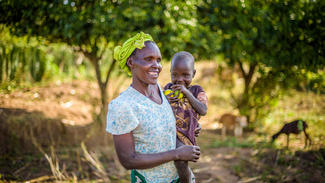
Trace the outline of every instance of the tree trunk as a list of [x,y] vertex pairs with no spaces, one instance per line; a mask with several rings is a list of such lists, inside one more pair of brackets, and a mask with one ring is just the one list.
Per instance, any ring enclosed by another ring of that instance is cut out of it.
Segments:
[[244,95],[248,95],[249,94],[250,84],[252,80],[253,75],[255,71],[255,69],[257,65],[256,63],[252,63],[250,64],[248,74],[243,67],[243,66],[242,62],[238,61],[240,68],[241,71],[244,78],[245,84],[244,91]]
[[100,92],[101,108],[100,112],[99,117],[100,122],[102,123],[105,121],[105,117],[107,112],[108,106],[108,94],[107,90],[108,82],[110,76],[114,68],[116,61],[117,60],[113,60],[107,72],[106,76],[105,81],[102,81],[101,72],[99,62],[101,58],[96,56],[91,55],[88,53],[84,54],[91,62],[95,68],[96,77],[97,83],[99,87]]
[[[239,109],[244,107],[245,108],[249,108],[250,86],[255,70],[257,65],[256,62],[252,63],[250,63],[248,72],[247,70],[246,72],[243,66],[243,63],[240,61],[238,61],[240,69],[244,79],[245,84],[244,87],[243,95],[239,103],[238,102],[238,107]],[[250,111],[245,114],[248,124],[250,121]]]

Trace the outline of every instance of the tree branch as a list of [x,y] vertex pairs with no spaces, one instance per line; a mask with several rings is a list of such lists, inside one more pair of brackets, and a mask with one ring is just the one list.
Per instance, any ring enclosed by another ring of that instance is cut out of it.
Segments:
[[95,68],[96,73],[96,77],[99,85],[101,87],[103,87],[103,81],[102,83],[101,73],[99,65],[98,60],[96,60],[92,61],[92,62]]
[[254,62],[250,64],[249,72],[247,76],[248,78],[249,83],[250,83],[256,68],[257,64],[258,63]]
[[106,78],[106,79],[104,84],[106,87],[109,79],[110,74],[111,76],[111,72],[112,72],[117,61],[114,59],[113,60],[113,61],[110,66],[107,73]]
[[101,73],[98,61],[99,61],[99,58],[91,52],[85,51],[87,50],[82,49],[81,51],[84,55],[84,56],[88,58],[95,68],[96,76],[97,81],[99,85],[99,87],[102,87],[103,84],[101,76]]
[[241,61],[238,61],[240,68],[241,71],[243,76],[245,79],[246,81],[247,75],[243,67],[243,65]]
[[79,50],[84,54],[84,56],[88,58],[91,62],[91,63],[95,65],[95,61],[96,63],[99,59],[95,54],[94,56],[93,52],[90,52],[84,49]]
[[106,50],[107,46],[107,44],[105,44],[105,45],[101,52],[99,56],[100,61],[101,60]]
[[238,61],[240,68],[241,71],[245,81],[245,94],[248,90],[248,88],[250,84],[256,68],[257,64],[256,62],[250,63],[248,74],[247,72],[245,72],[243,65],[244,64],[240,61]]

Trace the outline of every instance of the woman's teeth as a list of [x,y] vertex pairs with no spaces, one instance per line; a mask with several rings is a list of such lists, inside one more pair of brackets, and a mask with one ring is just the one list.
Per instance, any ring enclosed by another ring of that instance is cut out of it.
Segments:
[[154,76],[154,77],[158,76],[158,72],[148,72],[150,76]]

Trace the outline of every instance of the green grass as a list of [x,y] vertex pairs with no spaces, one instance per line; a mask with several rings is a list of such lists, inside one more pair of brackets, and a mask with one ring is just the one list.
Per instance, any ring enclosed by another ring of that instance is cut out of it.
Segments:
[[212,148],[226,147],[239,148],[274,148],[276,147],[272,144],[266,141],[256,141],[255,139],[251,138],[243,139],[239,139],[235,137],[227,137],[227,138],[223,140],[219,139],[212,141],[209,147]]
[[[234,148],[250,148],[254,152],[252,157],[245,157],[244,161],[239,159],[238,164],[230,166],[238,176],[255,177],[259,176],[259,181],[270,182],[281,182],[281,179],[288,174],[301,177],[300,181],[307,182],[306,178],[316,171],[324,169],[325,162],[323,154],[317,151],[320,148],[324,148],[325,143],[325,111],[324,95],[318,94],[291,90],[280,99],[278,106],[263,119],[256,120],[256,127],[254,132],[245,133],[243,138],[240,139],[230,136],[224,139],[221,138],[220,133],[213,129],[208,134],[202,131],[202,135],[198,138],[200,149],[218,148],[223,147]],[[233,103],[228,90],[223,87],[221,82],[216,75],[198,80],[203,73],[199,69],[203,67],[217,67],[209,63],[203,62],[198,64],[198,75],[192,84],[199,84],[204,88],[208,95],[209,99],[209,110],[207,115],[201,118],[200,122],[215,123],[223,113],[228,113],[238,114]],[[296,119],[301,119],[306,120],[309,126],[307,130],[312,138],[314,145],[311,149],[303,149],[304,136],[290,136],[290,145],[289,150],[285,149],[286,143],[285,135],[281,135],[277,141],[273,144],[269,143],[271,135],[278,131],[284,123]],[[24,131],[17,131],[19,128],[26,129],[29,127],[40,128],[42,124],[47,123],[49,119],[35,112],[28,112],[16,116],[12,115],[8,121],[8,132],[16,132],[10,139],[11,146],[15,148],[23,135]],[[23,85],[17,85],[14,83],[3,84],[0,88],[0,95],[13,93],[16,91],[34,89],[43,86],[53,86],[49,83],[60,80],[61,82],[70,81],[69,79],[56,78],[50,81],[43,81],[40,83],[27,83]],[[73,88],[88,91],[78,95],[78,99],[85,102],[91,103],[94,107],[98,106],[98,97],[95,97],[96,92],[90,93],[91,90],[95,91],[96,87],[90,88],[75,84],[84,81],[76,81],[70,86]],[[118,94],[123,90],[129,86],[130,78],[126,78],[124,83],[123,78],[111,77],[109,85],[109,92],[112,97],[114,93]],[[58,148],[57,152],[61,162],[74,165],[70,172],[78,171],[76,163],[74,150],[70,150],[74,153],[61,152]],[[114,166],[111,153],[106,154],[102,154],[99,158],[107,169]],[[88,169],[88,164],[84,163],[80,166],[85,166],[80,173],[79,178],[88,180],[95,177]],[[43,158],[42,155],[30,154],[24,154],[20,156],[27,156],[22,159],[23,163],[31,163]],[[118,176],[118,172],[112,169],[110,177],[114,182],[129,182],[129,175],[122,177]],[[164,69],[160,78],[160,82],[161,86],[170,81],[169,64]],[[290,172],[286,170],[297,166],[301,167],[302,172]],[[242,79],[238,78],[235,86],[240,88]],[[24,173],[42,171],[36,167]],[[302,156],[296,155],[295,151],[301,151]],[[111,142],[107,146],[114,150]],[[305,151],[313,149],[313,154]],[[45,168],[49,172],[49,167],[46,163]],[[6,175],[0,173],[0,179]],[[53,93],[53,88],[47,89]],[[104,136],[98,135],[98,140]],[[303,155],[310,159],[303,159]],[[94,112],[93,117],[94,121],[96,120]],[[115,82],[118,78],[120,82]],[[53,123],[58,122],[54,119]],[[38,121],[43,123],[34,123]],[[18,163],[15,168],[18,169]],[[258,168],[256,165],[262,165]],[[93,131],[97,132],[98,128]],[[61,135],[63,139],[63,131]],[[19,148],[15,151],[19,152]]]
[[211,148],[226,147],[237,147],[246,148],[250,148],[254,147],[254,142],[249,140],[240,140],[234,137],[228,137],[224,140],[216,140],[211,143]]

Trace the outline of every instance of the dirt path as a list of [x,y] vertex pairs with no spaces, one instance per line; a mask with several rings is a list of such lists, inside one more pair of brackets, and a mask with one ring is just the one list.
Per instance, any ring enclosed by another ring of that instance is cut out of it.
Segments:
[[199,182],[209,182],[213,183],[218,182],[228,183],[237,182],[239,178],[230,171],[227,167],[228,166],[225,157],[227,156],[226,155],[218,153],[216,156],[210,155],[203,156],[201,162],[200,162],[193,166],[194,168],[197,167],[197,169],[194,169],[194,173],[196,174],[198,183]]
[[196,163],[191,163],[190,165],[197,178],[197,182],[208,183],[234,183],[239,182],[241,178],[236,174],[235,170],[243,160],[251,158],[253,150],[248,148],[230,147],[214,147],[213,144],[216,139],[220,139],[219,133],[214,130],[203,130],[198,139],[198,144],[201,149],[201,153],[200,160]]
[[242,158],[249,158],[251,154],[251,149],[234,148],[230,148],[222,147],[223,148],[207,149],[202,151],[202,154],[199,162],[191,165],[195,174],[197,178],[197,182],[208,183],[231,183],[238,182],[240,179],[233,170],[240,162]]
[[[47,122],[55,116],[60,116],[60,118],[53,120],[53,125],[62,123],[66,126],[65,128],[76,125],[81,125],[89,123],[92,114],[90,109],[93,107],[87,103],[89,96],[84,92],[86,84],[85,83],[75,82],[77,83],[54,85],[37,88],[37,87],[23,91],[19,91],[8,94],[0,95],[0,103],[3,108],[1,110],[2,116],[6,116],[14,121],[18,118],[27,119],[35,119],[36,115],[38,120],[33,123],[36,127],[41,129],[39,124],[45,124],[46,129],[55,129]],[[202,155],[199,162],[191,165],[197,178],[197,182],[221,182],[225,183],[230,182],[236,182],[240,179],[230,169],[236,161],[237,156],[242,153],[241,151],[237,152],[230,148],[209,148],[208,146],[202,148]],[[208,144],[216,138],[217,134],[209,132],[207,133],[203,132],[199,140],[201,144]],[[80,108],[74,106],[83,106],[84,111],[77,112]],[[56,129],[56,133],[62,134],[59,136],[63,138],[63,131],[62,133]],[[48,163],[45,160],[46,168]],[[57,139],[53,140],[58,143]],[[71,123],[66,124],[67,121]],[[61,157],[61,161],[64,161]],[[90,96],[95,96],[95,94]]]
[[202,136],[200,136],[199,144],[201,148],[201,156],[199,162],[190,164],[197,178],[197,182],[208,183],[241,183],[264,182],[286,182],[290,183],[299,182],[325,182],[324,171],[325,173],[325,149],[292,151],[284,149],[260,148],[244,148],[237,146],[221,147],[217,147],[211,143],[214,140],[221,140],[220,135],[212,131],[204,131]]
[[[81,141],[87,140],[88,148],[96,150],[98,159],[107,167],[107,171],[114,182],[123,183],[129,182],[129,173],[119,165],[117,158],[113,158],[114,148],[111,141],[104,140],[108,136],[103,130],[103,134],[98,134],[98,129],[86,125],[92,122],[98,106],[99,98],[94,84],[83,82],[74,82],[66,85],[66,83],[20,90],[7,94],[0,94],[0,150],[0,154],[17,155],[14,157],[0,158],[0,183],[3,174],[8,180],[29,180],[41,177],[53,176],[48,163],[44,157],[38,154],[17,153],[35,149],[28,132],[32,130],[38,142],[46,147],[55,144],[57,155],[60,161],[60,168],[66,166],[66,173],[71,177],[76,176],[82,180],[97,182],[101,182],[94,166],[85,160],[83,153],[79,146]],[[254,147],[244,148],[232,144],[222,143],[226,146],[216,146],[214,142],[224,142],[219,133],[207,124],[202,124],[203,129],[197,143],[201,148],[201,156],[199,162],[190,164],[199,183],[278,182],[325,182],[325,160],[325,150],[305,151],[300,151],[296,155],[280,149],[264,149],[258,152]],[[99,147],[106,147],[112,151],[102,151]]]

